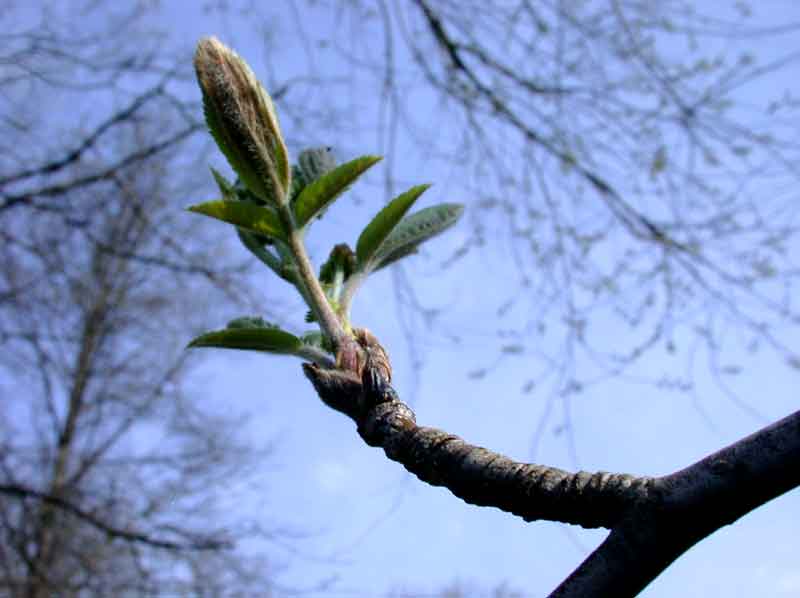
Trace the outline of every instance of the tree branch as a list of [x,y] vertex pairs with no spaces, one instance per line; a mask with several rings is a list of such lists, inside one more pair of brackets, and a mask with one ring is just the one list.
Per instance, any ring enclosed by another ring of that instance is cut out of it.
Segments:
[[184,543],[180,543],[156,538],[144,533],[117,528],[97,518],[92,514],[64,499],[15,484],[0,484],[0,493],[16,497],[21,499],[32,498],[51,505],[82,520],[111,537],[130,542],[145,544],[152,547],[175,551],[213,551],[229,547],[229,542],[196,538]]
[[594,596],[635,596],[686,550],[715,531],[800,484],[800,415],[799,411],[675,473],[657,478],[607,473],[571,473],[557,468],[517,462],[437,429],[418,426],[413,411],[401,401],[391,385],[391,368],[385,351],[369,331],[357,330],[355,335],[366,356],[360,380],[355,372],[321,368],[314,364],[304,364],[304,371],[324,403],[350,416],[357,423],[359,433],[368,445],[383,448],[387,457],[398,462],[425,483],[444,487],[469,504],[499,508],[529,521],[546,520],[612,529],[607,539],[551,594],[560,598]]
[[160,84],[135,97],[130,104],[101,123],[90,133],[73,149],[67,152],[64,156],[36,167],[19,171],[0,178],[0,187],[24,179],[53,173],[79,161],[85,152],[94,146],[102,135],[114,126],[126,122],[133,117],[135,113],[151,99],[163,94],[163,80]]
[[31,203],[35,198],[59,196],[88,185],[109,179],[122,169],[139,162],[146,160],[179,143],[202,129],[200,122],[188,126],[162,141],[153,144],[131,153],[102,170],[64,182],[46,185],[40,188],[15,194],[0,195],[0,213],[21,204]]
[[[462,51],[479,56],[474,49],[460,45],[448,35],[441,20],[425,0],[413,0],[422,12],[434,39],[448,58],[452,69],[462,73],[469,81],[477,94],[485,99],[495,113],[500,116],[530,142],[540,147],[563,163],[572,165],[576,173],[596,191],[612,213],[629,231],[634,237],[653,242],[693,255],[691,249],[672,238],[661,227],[630,205],[615,189],[609,182],[585,165],[577,162],[575,157],[526,124],[523,119],[504,102],[491,85],[484,83],[462,58]],[[536,94],[566,91],[557,89],[530,88],[530,83],[517,81],[521,86]],[[482,61],[489,67],[504,75],[508,74],[483,60]]]
[[655,480],[658,500],[632,513],[556,590],[551,596],[560,598],[583,597],[591,595],[634,596],[690,547],[724,526],[734,522],[757,507],[800,485],[800,410],[791,415],[705,458],[687,468]]
[[654,479],[624,474],[569,472],[557,468],[518,462],[484,448],[471,445],[458,437],[438,429],[418,426],[413,411],[399,399],[390,384],[390,371],[385,352],[371,333],[360,329],[356,335],[367,356],[361,380],[353,373],[323,369],[313,364],[304,364],[304,371],[325,403],[351,417],[357,423],[359,432],[366,443],[383,449],[387,456],[427,483],[448,488],[453,494],[470,504],[495,507],[531,521],[543,519],[575,524],[590,528],[603,527],[612,528],[635,506],[650,501]]

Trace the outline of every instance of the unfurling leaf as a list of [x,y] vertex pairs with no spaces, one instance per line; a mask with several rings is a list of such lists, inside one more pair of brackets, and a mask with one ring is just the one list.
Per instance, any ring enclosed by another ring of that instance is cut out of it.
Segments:
[[308,183],[299,193],[294,202],[294,211],[296,226],[301,229],[312,219],[323,211],[338,197],[362,174],[382,158],[375,156],[363,156],[339,166]]
[[253,234],[248,231],[238,228],[237,230],[238,236],[243,245],[256,257],[278,275],[285,280],[290,282],[294,282],[293,278],[282,267],[281,259],[262,243],[262,239],[267,238],[262,235]]
[[336,160],[330,147],[319,147],[303,150],[298,157],[298,172],[303,181],[304,185],[308,185],[336,167]]
[[289,190],[291,175],[287,150],[280,129],[272,100],[245,61],[214,37],[201,40],[198,45],[194,61],[198,81],[202,91],[204,111],[209,129],[221,150],[232,167],[252,192],[264,201],[272,202],[284,200]]
[[345,243],[334,246],[327,260],[320,268],[319,281],[330,284],[334,281],[337,272],[340,272],[343,279],[347,279],[354,271],[356,267],[356,259],[352,249]]
[[237,195],[235,185],[227,180],[221,173],[214,168],[210,167],[212,174],[219,189],[223,199],[229,201],[235,200]]
[[189,347],[205,347],[260,351],[281,354],[295,355],[301,350],[303,343],[299,338],[287,332],[275,327],[235,327],[203,334],[190,342]]
[[413,204],[430,185],[418,185],[395,198],[381,210],[365,228],[357,240],[356,253],[358,261],[360,267],[366,265],[374,255],[379,252],[387,238]]
[[277,214],[270,209],[246,202],[224,201],[211,201],[188,207],[189,211],[199,213],[234,225],[256,233],[279,239],[285,239],[285,234]]
[[312,148],[301,151],[298,157],[298,164],[292,166],[292,180],[289,198],[293,205],[303,188],[333,169],[337,166],[335,156],[333,155],[332,148],[326,146],[324,147]]
[[463,204],[439,204],[422,210],[404,218],[389,234],[372,260],[375,269],[384,267],[416,251],[420,244],[439,234],[457,222],[463,213]]

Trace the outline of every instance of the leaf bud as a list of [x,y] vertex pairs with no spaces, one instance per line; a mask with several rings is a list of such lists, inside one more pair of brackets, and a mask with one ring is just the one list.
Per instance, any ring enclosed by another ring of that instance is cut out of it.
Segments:
[[202,91],[206,121],[213,136],[233,168],[252,192],[266,202],[284,202],[291,184],[291,173],[286,146],[282,136],[272,100],[245,61],[214,37],[200,40],[195,55],[194,63],[198,81]]

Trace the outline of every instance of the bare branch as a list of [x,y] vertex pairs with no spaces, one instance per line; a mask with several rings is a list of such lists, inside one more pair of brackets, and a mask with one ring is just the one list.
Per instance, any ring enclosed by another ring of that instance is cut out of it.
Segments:
[[[610,210],[628,229],[637,238],[656,242],[686,252],[692,253],[688,248],[668,237],[665,231],[625,201],[609,182],[585,165],[574,163],[576,158],[543,137],[527,124],[486,84],[467,65],[461,56],[462,48],[447,35],[443,24],[425,0],[414,0],[425,16],[433,36],[448,56],[453,68],[463,73],[474,86],[476,91],[485,98],[497,113],[524,135],[527,140],[541,147],[566,164],[573,164],[578,174],[591,185],[606,202]],[[564,93],[568,90],[557,88],[552,90],[538,87],[531,89],[532,83],[524,82],[523,87],[536,94]],[[484,63],[487,59],[473,49],[471,53],[478,55]],[[508,74],[503,69],[502,74]]]
[[0,187],[5,185],[36,176],[51,174],[68,166],[80,160],[84,153],[95,145],[103,134],[116,125],[128,122],[140,108],[144,106],[147,102],[163,93],[163,82],[158,85],[137,96],[128,106],[114,114],[99,125],[94,130],[81,140],[80,144],[60,158],[34,168],[18,171],[0,178]]
[[121,170],[129,166],[149,159],[185,140],[193,134],[202,129],[202,125],[198,123],[184,128],[175,133],[168,138],[128,154],[100,171],[79,177],[66,182],[47,185],[36,189],[16,194],[7,194],[0,197],[0,213],[18,205],[31,202],[36,198],[60,196],[95,183],[111,179]]
[[129,542],[135,542],[158,548],[175,551],[214,551],[230,547],[231,543],[227,541],[212,540],[198,537],[183,543],[160,539],[145,533],[136,531],[121,529],[103,521],[92,514],[64,499],[15,484],[0,484],[0,492],[20,499],[32,498],[48,504],[74,516],[87,523],[111,537]]
[[634,596],[684,552],[710,534],[787,491],[800,486],[800,469],[791,465],[800,461],[800,411],[787,417],[672,475],[656,478],[607,473],[571,473],[552,467],[520,463],[437,429],[417,426],[413,411],[401,401],[390,384],[391,371],[385,351],[371,334],[362,331],[358,338],[367,357],[360,381],[353,373],[336,370],[324,370],[313,364],[304,364],[304,371],[325,403],[353,418],[365,443],[382,448],[388,458],[398,462],[425,483],[445,487],[466,502],[480,506],[492,506],[522,517],[525,521],[546,520],[612,529],[608,539],[552,594],[559,597],[608,596]]
[[387,456],[427,483],[445,487],[467,503],[483,506],[493,506],[521,517],[526,521],[549,520],[575,524],[588,528],[613,527],[633,508],[649,501],[654,479],[624,474],[569,472],[557,468],[518,462],[484,448],[469,444],[458,437],[438,429],[418,426],[413,411],[399,399],[387,380],[385,368],[376,366],[375,355],[384,352],[370,334],[362,345],[368,355],[361,382],[349,373],[333,370],[324,370],[313,364],[304,364],[304,371],[325,403],[353,418],[363,439],[371,446],[383,448]]
[[687,468],[656,480],[656,500],[633,511],[609,536],[559,587],[551,596],[561,598],[576,598],[591,595],[634,596],[690,547],[719,529],[734,522],[754,509],[800,485],[800,468],[795,466],[800,460],[800,415],[799,411],[703,459]]

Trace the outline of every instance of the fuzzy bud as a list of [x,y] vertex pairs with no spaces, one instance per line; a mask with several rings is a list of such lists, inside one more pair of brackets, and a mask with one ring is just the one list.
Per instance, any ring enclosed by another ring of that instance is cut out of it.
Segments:
[[218,145],[234,169],[251,192],[266,202],[284,202],[291,184],[291,173],[286,146],[282,136],[272,100],[245,61],[215,38],[203,38],[198,45],[194,61],[198,81],[202,91],[207,124]]

